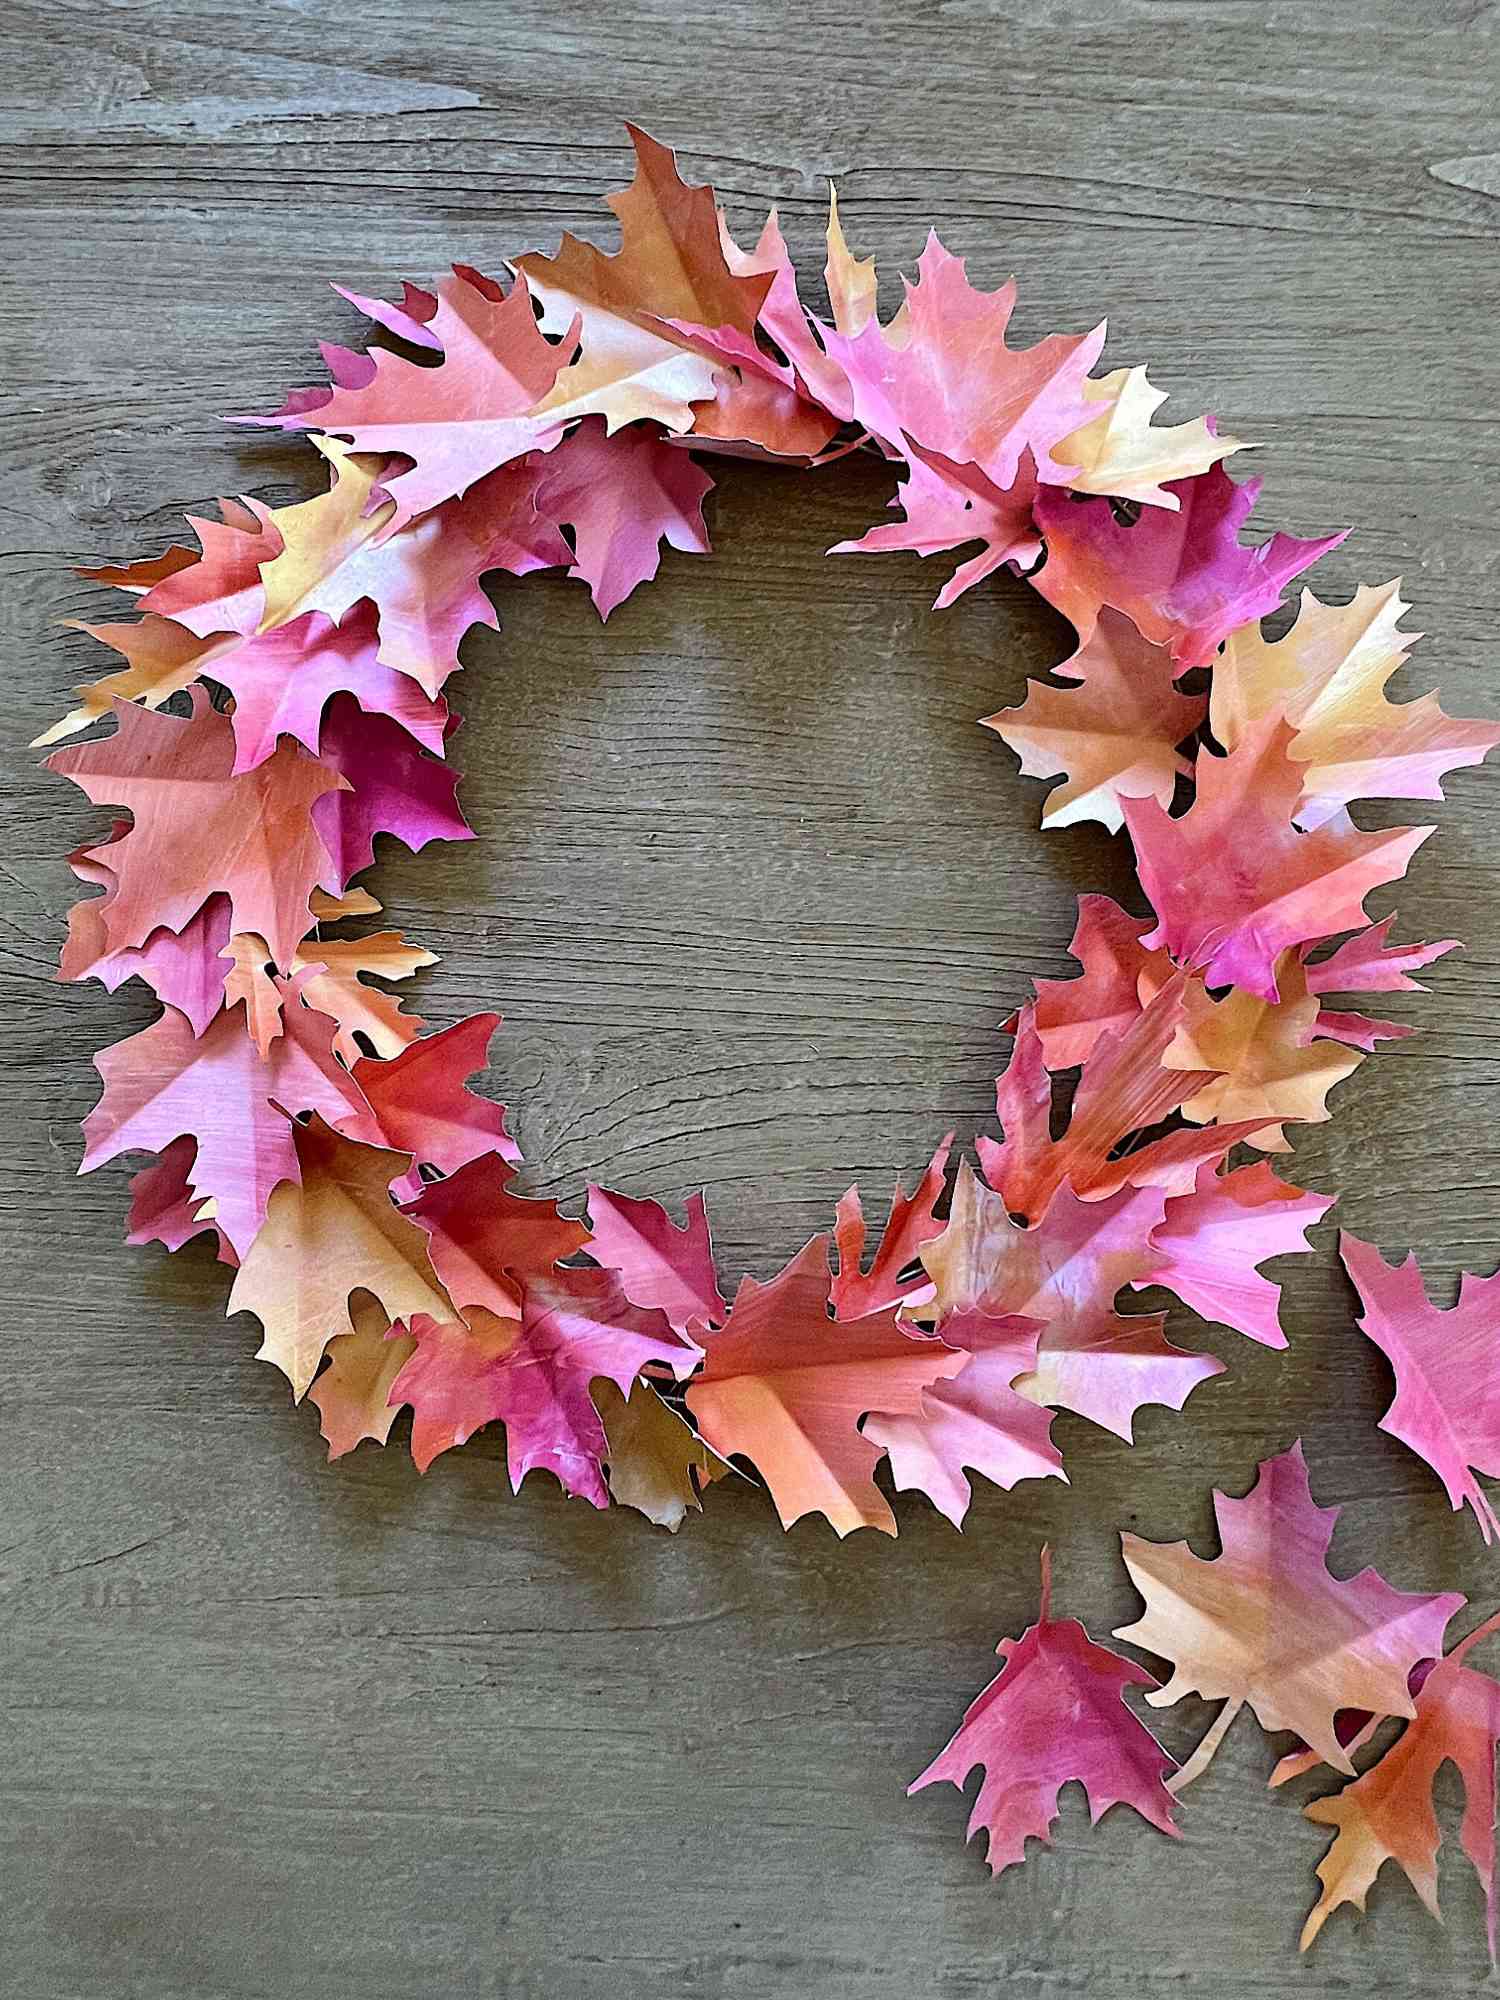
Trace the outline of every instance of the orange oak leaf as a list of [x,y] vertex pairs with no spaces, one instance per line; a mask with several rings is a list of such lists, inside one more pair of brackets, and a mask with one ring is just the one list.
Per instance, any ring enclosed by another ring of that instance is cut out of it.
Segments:
[[1313,1801],[1303,1809],[1308,1820],[1336,1828],[1336,1838],[1317,1869],[1322,1891],[1303,1928],[1299,1946],[1306,1951],[1336,1907],[1349,1902],[1364,1911],[1368,1892],[1385,1861],[1396,1860],[1433,1916],[1439,1918],[1437,1858],[1442,1836],[1433,1804],[1434,1784],[1445,1761],[1454,1764],[1463,1780],[1466,1801],[1459,1837],[1484,1891],[1490,1959],[1496,1961],[1497,1899],[1495,1836],[1496,1805],[1495,1758],[1500,1736],[1500,1682],[1466,1664],[1471,1649],[1500,1628],[1499,1612],[1474,1629],[1433,1665],[1416,1695],[1412,1721],[1378,1761],[1336,1795]]
[[319,1408],[321,1433],[328,1445],[330,1461],[343,1456],[366,1438],[384,1445],[401,1404],[390,1400],[395,1381],[416,1349],[416,1341],[400,1327],[392,1329],[387,1313],[372,1297],[356,1294],[351,1306],[352,1331],[332,1338],[326,1351],[327,1363],[308,1389],[308,1398]]
[[1168,397],[1149,383],[1144,366],[1115,371],[1082,384],[1082,395],[1099,410],[1084,426],[1058,444],[1057,457],[1072,467],[1067,483],[1071,491],[1110,496],[1172,511],[1180,510],[1181,499],[1163,483],[1193,478],[1246,445],[1241,440],[1215,432],[1209,420],[1201,417],[1179,425],[1152,427],[1151,418]]
[[687,1404],[705,1440],[722,1455],[744,1454],[764,1477],[785,1528],[812,1511],[823,1514],[841,1537],[864,1525],[894,1536],[897,1522],[871,1476],[883,1452],[856,1427],[867,1412],[912,1413],[919,1407],[923,1388],[958,1371],[968,1357],[937,1340],[919,1338],[903,1330],[893,1310],[837,1323],[830,1316],[829,1238],[820,1234],[768,1283],[744,1277],[723,1330],[707,1336],[704,1366],[687,1391]]
[[588,1246],[589,1232],[584,1225],[561,1215],[553,1201],[514,1196],[506,1185],[514,1170],[510,1162],[493,1151],[476,1156],[442,1180],[426,1186],[404,1211],[429,1234],[433,1263],[461,1313],[481,1307],[499,1320],[520,1317],[524,1284],[549,1275],[557,1262]]
[[244,1006],[244,1026],[263,1063],[268,1059],[270,1046],[282,1033],[282,996],[268,969],[270,951],[263,940],[250,933],[231,936],[221,956],[231,961],[223,981],[223,1005],[231,1013],[236,1006]]
[[870,1414],[863,1434],[888,1452],[893,1483],[898,1491],[922,1490],[954,1526],[961,1527],[973,1497],[968,1472],[978,1472],[1006,1491],[1026,1478],[1065,1477],[1061,1456],[1050,1440],[1051,1413],[1017,1391],[1016,1383],[1035,1372],[1040,1328],[1036,1320],[969,1309],[947,1313],[940,1322],[941,1337],[970,1356],[958,1375],[925,1391],[915,1414]]
[[[1010,1377],[1019,1395],[1038,1405],[1070,1409],[1129,1441],[1138,1409],[1154,1402],[1179,1411],[1197,1384],[1225,1371],[1216,1357],[1179,1350],[1164,1338],[1165,1313],[1123,1316],[1116,1311],[1117,1295],[1124,1284],[1144,1285],[1161,1258],[1150,1239],[1165,1215],[1166,1198],[1160,1189],[1126,1187],[1102,1199],[1082,1202],[1065,1183],[1052,1193],[1044,1210],[1029,1228],[1013,1222],[1001,1197],[982,1184],[965,1162],[961,1166],[947,1229],[920,1253],[935,1288],[931,1303],[918,1308],[925,1319],[931,1313],[945,1338],[951,1315],[1017,1315],[1040,1330],[1034,1366]],[[925,1405],[975,1392],[966,1370],[954,1382],[928,1394]]]
[[1292,728],[1276,714],[1248,729],[1234,749],[1222,758],[1200,750],[1195,767],[1196,796],[1189,812],[1173,821],[1154,799],[1126,799],[1123,812],[1136,850],[1139,879],[1160,920],[1143,941],[1149,947],[1164,946],[1178,962],[1201,967],[1210,986],[1235,985],[1272,1003],[1278,998],[1275,967],[1287,948],[1367,924],[1363,900],[1373,888],[1401,877],[1416,850],[1434,829],[1430,826],[1365,833],[1340,808],[1313,831],[1299,831],[1294,821],[1302,770],[1290,755]]
[[382,1058],[395,1057],[419,1035],[425,1023],[419,1016],[404,1012],[398,999],[366,984],[363,974],[395,982],[409,978],[419,969],[438,963],[437,954],[407,943],[399,932],[385,931],[354,938],[306,940],[297,952],[293,968],[309,974],[302,988],[308,1003],[339,1023],[334,1047],[347,1064],[354,1065],[370,1053]]
[[995,1649],[1006,1665],[971,1704],[951,1742],[908,1788],[908,1795],[939,1781],[963,1789],[977,1765],[985,1772],[966,1830],[967,1838],[985,1830],[987,1864],[994,1875],[1022,1861],[1029,1837],[1048,1842],[1062,1788],[1071,1781],[1083,1785],[1094,1825],[1113,1805],[1126,1804],[1162,1832],[1178,1837],[1173,1796],[1165,1781],[1175,1762],[1123,1701],[1126,1687],[1157,1685],[1151,1672],[1091,1640],[1080,1622],[1051,1618],[1051,1553],[1044,1547],[1041,1558],[1041,1599],[1036,1622],[1017,1639],[1003,1639]]
[[367,1141],[380,1137],[359,1087],[332,1054],[333,1024],[298,999],[296,982],[275,982],[284,1029],[261,1057],[240,1016],[223,1009],[199,1038],[176,1010],[168,1009],[146,1029],[94,1056],[105,1090],[83,1125],[86,1146],[79,1172],[88,1172],[128,1151],[160,1151],[186,1135],[198,1142],[187,1180],[197,1200],[213,1199],[215,1222],[243,1259],[255,1238],[274,1187],[298,1173],[293,1129],[286,1114],[313,1110],[343,1131]]
[[681,1377],[697,1363],[698,1348],[676,1336],[663,1314],[629,1303],[614,1271],[560,1269],[526,1276],[520,1315],[500,1317],[482,1308],[471,1309],[463,1322],[436,1323],[424,1314],[410,1320],[418,1348],[391,1392],[414,1407],[412,1453],[420,1469],[491,1421],[505,1422],[511,1486],[518,1491],[527,1472],[538,1467],[552,1471],[566,1490],[602,1508],[610,1503],[601,1465],[608,1448],[603,1423],[590,1397],[590,1384],[601,1377],[624,1392],[648,1363],[659,1363]]
[[643,1376],[631,1384],[628,1396],[612,1381],[597,1377],[590,1392],[606,1432],[605,1460],[611,1500],[634,1508],[675,1535],[690,1509],[701,1511],[704,1489],[734,1470],[709,1447]]
[[[610,255],[565,232],[555,256],[532,252],[512,260],[515,268],[528,280],[543,310],[542,326],[554,334],[575,323],[582,329],[578,361],[560,378],[549,402],[571,416],[602,415],[611,431],[625,423],[649,418],[678,433],[694,424],[695,408],[720,399],[735,402],[735,372],[679,328],[734,329],[752,342],[759,312],[773,281],[769,273],[735,273],[726,260],[713,191],[681,181],[673,152],[636,127],[626,126],[637,157],[632,186],[606,198],[621,223],[622,249]],[[755,416],[756,391],[750,385],[748,416]],[[730,433],[755,427],[730,421]]]
[[1301,790],[1294,816],[1301,827],[1317,827],[1351,801],[1368,798],[1441,799],[1443,775],[1456,768],[1477,764],[1500,742],[1500,724],[1447,717],[1433,692],[1399,705],[1390,703],[1384,689],[1420,635],[1399,631],[1399,620],[1410,607],[1401,600],[1399,578],[1380,586],[1358,586],[1348,606],[1326,604],[1304,589],[1296,621],[1281,639],[1267,640],[1255,621],[1231,633],[1213,669],[1212,720],[1215,737],[1231,750],[1251,727],[1271,715],[1281,714],[1293,729],[1289,755],[1301,768]]
[[1441,1653],[1443,1629],[1465,1600],[1461,1593],[1417,1594],[1396,1591],[1371,1567],[1346,1580],[1331,1575],[1326,1559],[1339,1509],[1315,1506],[1300,1444],[1260,1465],[1257,1483],[1243,1499],[1213,1492],[1222,1553],[1205,1561],[1184,1543],[1154,1545],[1126,1532],[1121,1537],[1123,1558],[1147,1608],[1142,1618],[1114,1634],[1174,1663],[1168,1686],[1146,1697],[1153,1706],[1168,1706],[1190,1692],[1226,1705],[1175,1783],[1179,1789],[1200,1774],[1241,1705],[1249,1704],[1265,1731],[1291,1730],[1337,1770],[1352,1774],[1353,1765],[1334,1728],[1340,1709],[1408,1717],[1414,1712],[1407,1679],[1418,1662]]
[[1207,697],[1180,694],[1173,683],[1181,671],[1167,649],[1145,640],[1128,618],[1105,607],[1092,633],[1067,663],[1071,685],[1061,688],[1030,680],[1025,703],[981,719],[1017,753],[1023,775],[1067,780],[1048,794],[1042,809],[1042,826],[1064,826],[1093,818],[1115,832],[1123,825],[1122,799],[1151,797],[1163,807],[1171,805],[1178,778],[1192,769],[1177,747],[1199,727],[1207,712]]
[[267,940],[277,965],[289,968],[297,946],[311,927],[309,896],[330,865],[330,854],[311,816],[317,801],[347,788],[346,781],[298,748],[284,744],[253,771],[234,777],[234,741],[231,720],[213,710],[203,689],[194,687],[192,717],[184,719],[116,702],[117,732],[106,739],[52,754],[46,766],[72,779],[94,803],[124,806],[133,814],[132,828],[108,848],[115,889],[95,906],[106,950],[141,944],[159,926],[179,931],[217,890],[229,896],[234,932],[255,932]]
[[287,1377],[299,1402],[311,1385],[324,1352],[334,1338],[356,1332],[350,1303],[354,1293],[369,1292],[392,1321],[425,1313],[444,1321],[452,1317],[452,1306],[429,1257],[428,1237],[392,1202],[391,1183],[410,1166],[410,1156],[346,1139],[316,1116],[308,1124],[291,1127],[300,1179],[283,1181],[271,1193],[263,1223],[240,1266],[229,1299],[228,1312],[249,1311],[259,1319],[265,1336],[257,1358],[273,1362]]
[[903,1303],[923,1279],[902,1278],[916,1264],[921,1247],[946,1228],[933,1211],[944,1190],[947,1164],[954,1136],[951,1130],[942,1140],[910,1197],[897,1180],[887,1220],[869,1269],[863,1269],[867,1230],[857,1185],[851,1187],[838,1199],[834,1239],[837,1261],[831,1292],[836,1318],[854,1319]]
[[1286,952],[1271,972],[1280,998],[1273,1003],[1241,989],[1233,989],[1217,1002],[1207,996],[1185,1017],[1163,1059],[1165,1067],[1220,1072],[1180,1105],[1182,1115],[1193,1122],[1244,1121],[1262,1116],[1273,1122],[1247,1135],[1246,1142],[1265,1152],[1289,1149],[1282,1121],[1326,1122],[1331,1115],[1326,1102],[1328,1091],[1358,1068],[1365,1056],[1335,1040],[1319,1038],[1321,1014],[1317,996],[1308,991],[1306,972],[1296,952]]

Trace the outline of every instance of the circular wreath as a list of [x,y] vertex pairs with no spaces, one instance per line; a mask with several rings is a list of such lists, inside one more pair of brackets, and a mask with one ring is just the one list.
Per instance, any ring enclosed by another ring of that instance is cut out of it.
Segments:
[[[976,1472],[1002,1486],[1063,1473],[1051,1412],[1070,1409],[1128,1440],[1142,1404],[1181,1405],[1223,1362],[1166,1340],[1163,1313],[1118,1311],[1122,1289],[1162,1286],[1205,1318],[1274,1348],[1285,1344],[1268,1258],[1297,1250],[1331,1203],[1272,1170],[1289,1122],[1325,1119],[1327,1092],[1400,1027],[1325,1005],[1328,995],[1400,988],[1451,944],[1396,944],[1363,910],[1367,892],[1400,877],[1429,828],[1359,831],[1346,808],[1360,797],[1439,797],[1443,772],[1481,759],[1500,731],[1383,694],[1406,652],[1397,582],[1327,605],[1308,593],[1283,637],[1261,631],[1291,581],[1343,538],[1239,540],[1257,491],[1222,468],[1242,445],[1208,420],[1154,425],[1162,395],[1138,366],[1095,375],[1105,329],[1009,346],[1014,285],[983,293],[933,234],[894,319],[878,320],[874,263],[853,258],[830,207],[824,318],[805,309],[774,213],[749,252],[735,244],[708,188],[684,185],[669,151],[636,131],[636,179],[611,201],[623,231],[614,255],[575,239],[514,259],[508,284],[466,267],[393,303],[342,293],[387,339],[365,351],[324,345],[331,386],[293,392],[266,425],[308,434],[330,469],[327,491],[281,509],[247,498],[193,523],[200,546],[81,573],[135,597],[139,620],[87,628],[125,657],[41,742],[113,718],[113,732],[51,755],[49,766],[129,817],[70,857],[91,895],[71,911],[62,977],[147,981],[164,1005],[153,1025],[95,1056],[105,1090],[85,1124],[84,1171],[140,1150],[156,1156],[132,1181],[129,1240],[177,1246],[207,1231],[235,1273],[228,1308],[260,1319],[265,1357],[318,1406],[331,1457],[387,1434],[407,1405],[417,1466],[499,1421],[514,1486],[538,1466],[595,1507],[622,1501],[673,1530],[736,1459],[762,1479],[782,1518],[897,1531],[875,1467],[962,1523]],[[1093,819],[1132,840],[1148,917],[1082,896],[1070,980],[1038,980],[996,1091],[1001,1131],[949,1177],[950,1134],[908,1196],[899,1187],[871,1258],[858,1190],[777,1276],[721,1294],[701,1193],[679,1226],[658,1203],[590,1187],[586,1222],[509,1187],[519,1155],[499,1105],[469,1090],[499,1019],[483,1013],[433,1035],[382,988],[433,959],[393,931],[344,931],[380,908],[355,882],[384,832],[409,846],[472,837],[456,802],[445,686],[468,628],[497,622],[481,578],[564,565],[607,615],[658,567],[661,545],[706,554],[704,453],[812,467],[858,447],[898,468],[892,517],[837,552],[967,550],[935,600],[940,609],[1002,567],[1024,576],[1076,629],[1077,648],[1016,707],[983,719],[1051,789],[1043,826]],[[1045,1591],[1039,1625],[1011,1650],[1002,1683],[1063,1651],[1110,1692],[1111,1731],[1145,1730],[1117,1699],[1126,1681],[1153,1679],[1050,1617]],[[1151,1740],[1139,1782],[1068,1768],[1170,1830],[1169,1759]],[[1305,1471],[1287,1454],[1238,1508],[1310,1508]],[[1343,1762],[1331,1719],[1261,1699],[1257,1714]],[[1148,1613],[1137,1636],[1179,1666],[1174,1691],[1231,1692],[1183,1668],[1182,1635]],[[1036,1824],[1002,1834],[980,1795],[997,1868],[1047,1825],[1057,1786]],[[955,1776],[1003,1752],[965,1740],[924,1776]],[[1389,1712],[1411,1714],[1408,1656],[1389,1649]],[[1295,1580],[1276,1578],[1278,1617],[1298,1630]]]

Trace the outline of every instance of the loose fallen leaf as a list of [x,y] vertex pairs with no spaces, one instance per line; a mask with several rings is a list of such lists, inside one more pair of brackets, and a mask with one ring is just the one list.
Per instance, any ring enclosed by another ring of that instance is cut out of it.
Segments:
[[443,1321],[452,1317],[450,1303],[430,1260],[426,1234],[398,1210],[391,1198],[391,1183],[409,1167],[409,1156],[345,1139],[316,1116],[308,1124],[291,1127],[300,1179],[282,1181],[271,1194],[263,1223],[244,1257],[229,1298],[228,1312],[249,1311],[260,1320],[265,1335],[257,1357],[274,1363],[288,1377],[297,1401],[309,1390],[325,1349],[334,1338],[356,1332],[350,1301],[356,1292],[370,1293],[392,1321],[425,1313]]
[[1289,755],[1291,730],[1274,716],[1255,726],[1222,758],[1201,750],[1195,765],[1195,803],[1181,819],[1171,820],[1154,799],[1127,799],[1123,811],[1136,851],[1139,879],[1160,921],[1143,941],[1149,947],[1164,946],[1178,962],[1201,967],[1210,986],[1233,985],[1272,1003],[1279,999],[1275,967],[1287,948],[1367,924],[1364,898],[1374,887],[1400,878],[1432,827],[1364,833],[1340,809],[1315,830],[1301,833],[1294,822],[1301,772]]
[[1496,1803],[1495,1761],[1500,1735],[1500,1683],[1465,1664],[1472,1647],[1500,1627],[1497,1613],[1465,1637],[1431,1669],[1416,1696],[1413,1719],[1381,1759],[1335,1796],[1315,1800],[1303,1809],[1308,1819],[1338,1829],[1335,1840],[1317,1870],[1323,1889],[1304,1926],[1299,1946],[1306,1951],[1334,1909],[1350,1901],[1363,1912],[1369,1888],[1386,1860],[1396,1860],[1433,1916],[1439,1918],[1437,1858],[1442,1836],[1433,1805],[1433,1791],[1441,1766],[1451,1761],[1462,1777],[1466,1799],[1459,1837],[1484,1892],[1490,1959],[1496,1961],[1497,1907],[1495,1837]]
[[871,1477],[882,1449],[859,1432],[858,1420],[869,1412],[914,1413],[925,1387],[957,1372],[967,1357],[938,1341],[907,1334],[892,1311],[835,1323],[829,1313],[828,1237],[816,1236],[772,1281],[742,1280],[723,1330],[707,1336],[704,1366],[687,1391],[687,1404],[706,1441],[723,1456],[745,1455],[764,1477],[785,1528],[812,1511],[824,1514],[840,1537],[864,1525],[895,1535],[895,1518]]
[[1396,1591],[1371,1567],[1346,1580],[1331,1575],[1325,1561],[1340,1509],[1315,1506],[1300,1443],[1261,1464],[1257,1483],[1244,1499],[1213,1493],[1222,1553],[1208,1561],[1193,1554],[1185,1542],[1162,1546],[1122,1533],[1122,1556],[1147,1609],[1138,1621],[1114,1634],[1174,1663],[1171,1682],[1146,1698],[1154,1706],[1168,1706],[1190,1693],[1226,1703],[1213,1728],[1177,1780],[1179,1788],[1199,1774],[1239,1707],[1248,1703],[1265,1731],[1292,1730],[1340,1772],[1354,1768],[1335,1732],[1335,1718],[1341,1709],[1362,1708],[1376,1715],[1412,1716],[1408,1679],[1418,1661],[1440,1654],[1444,1627],[1465,1601],[1460,1593],[1419,1594]]
[[1038,1620],[1017,1639],[1002,1639],[996,1650],[1006,1665],[969,1707],[952,1741],[908,1788],[909,1795],[935,1782],[950,1782],[961,1791],[977,1765],[985,1772],[968,1824],[967,1839],[985,1830],[987,1863],[993,1875],[1022,1860],[1029,1836],[1048,1843],[1063,1786],[1076,1781],[1085,1788],[1093,1825],[1114,1805],[1126,1804],[1161,1831],[1178,1837],[1174,1799],[1164,1783],[1175,1763],[1123,1701],[1126,1687],[1157,1685],[1151,1672],[1091,1640],[1082,1624],[1050,1616],[1050,1553],[1044,1548]]
[[1103,608],[1093,631],[1068,663],[1072,685],[1060,688],[1029,680],[1026,702],[981,719],[1019,756],[1022,774],[1040,778],[1064,777],[1067,782],[1048,793],[1042,812],[1042,826],[1063,826],[1094,818],[1114,832],[1123,825],[1123,799],[1150,797],[1165,809],[1172,801],[1178,779],[1192,768],[1177,746],[1196,731],[1207,713],[1207,698],[1180,694],[1173,684],[1180,671],[1167,649],[1145,640],[1126,616]]
[[1432,1303],[1414,1253],[1401,1266],[1387,1266],[1376,1247],[1347,1232],[1340,1232],[1340,1256],[1359,1293],[1364,1312],[1355,1322],[1391,1363],[1397,1391],[1379,1426],[1413,1450],[1437,1473],[1455,1510],[1470,1506],[1487,1544],[1500,1529],[1500,1521],[1474,1473],[1500,1477],[1500,1272],[1487,1278],[1462,1272],[1456,1304],[1445,1310]]

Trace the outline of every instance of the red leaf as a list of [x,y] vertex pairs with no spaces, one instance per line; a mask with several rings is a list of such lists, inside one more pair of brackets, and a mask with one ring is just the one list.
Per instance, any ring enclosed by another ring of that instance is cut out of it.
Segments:
[[913,1193],[908,1197],[897,1181],[887,1221],[868,1272],[861,1267],[866,1243],[866,1227],[857,1186],[851,1186],[839,1200],[834,1234],[837,1262],[831,1292],[836,1318],[853,1319],[902,1303],[913,1288],[911,1282],[901,1283],[901,1274],[916,1261],[921,1246],[941,1233],[945,1225],[932,1212],[942,1194],[953,1136],[951,1132],[943,1139]]
[[500,1319],[520,1317],[523,1284],[549,1276],[556,1262],[588,1246],[588,1229],[561,1215],[553,1201],[518,1197],[507,1190],[513,1167],[496,1152],[476,1156],[445,1179],[425,1187],[405,1212],[430,1234],[432,1262],[459,1311],[481,1307]]
[[488,1044],[502,1023],[499,1014],[480,1012],[438,1033],[416,1039],[386,1061],[367,1057],[355,1063],[352,1075],[367,1099],[387,1145],[413,1154],[414,1172],[398,1185],[398,1195],[415,1195],[422,1190],[415,1166],[424,1163],[450,1176],[471,1161],[491,1153],[512,1164],[521,1161],[520,1149],[505,1128],[505,1107],[466,1088],[467,1079],[487,1067]]

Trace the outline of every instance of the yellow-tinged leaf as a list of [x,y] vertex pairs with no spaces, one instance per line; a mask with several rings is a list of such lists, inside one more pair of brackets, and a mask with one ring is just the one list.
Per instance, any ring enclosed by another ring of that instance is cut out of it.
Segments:
[[1274,967],[1279,1001],[1271,1003],[1237,987],[1216,1003],[1198,988],[1197,997],[1162,1061],[1169,1069],[1223,1072],[1180,1106],[1185,1117],[1198,1124],[1238,1122],[1263,1116],[1270,1122],[1245,1141],[1263,1151],[1284,1151],[1288,1144],[1280,1119],[1325,1123],[1331,1115],[1325,1102],[1330,1089],[1358,1069],[1365,1055],[1334,1040],[1315,1039],[1320,1002],[1308,989],[1306,970],[1297,951],[1287,951]]
[[1099,414],[1054,447],[1057,463],[1078,468],[1066,480],[1071,489],[1179,511],[1179,498],[1164,489],[1164,483],[1196,476],[1232,453],[1253,447],[1232,436],[1213,432],[1203,417],[1178,425],[1152,427],[1151,418],[1168,396],[1149,383],[1145,367],[1118,370],[1082,384],[1084,398],[1100,406]]
[[1399,705],[1386,699],[1385,688],[1421,634],[1400,632],[1399,621],[1410,607],[1399,597],[1400,578],[1381,586],[1360,586],[1347,606],[1326,605],[1304,589],[1295,622],[1281,640],[1268,641],[1255,621],[1231,633],[1213,667],[1211,718],[1214,734],[1231,751],[1253,725],[1278,711],[1294,729],[1289,756],[1304,769],[1296,818],[1303,828],[1318,827],[1342,806],[1361,798],[1442,798],[1441,777],[1451,769],[1478,763],[1500,740],[1500,725],[1447,716],[1433,692]]
[[233,960],[224,980],[225,1007],[230,1008],[243,1003],[247,1029],[263,1061],[267,1059],[270,1047],[282,1032],[281,997],[269,974],[269,950],[264,940],[254,933],[240,933],[231,937],[221,956]]
[[363,1032],[378,1057],[392,1057],[418,1036],[425,1022],[420,1017],[404,1012],[398,999],[363,983],[361,973],[395,981],[409,978],[417,969],[437,963],[436,953],[408,944],[398,932],[385,931],[357,939],[305,940],[294,961],[295,972],[317,968],[302,990],[308,1004],[339,1022],[334,1048],[351,1065],[367,1053],[356,1037]]
[[227,646],[241,643],[238,637],[202,640],[172,620],[151,613],[139,620],[96,624],[65,620],[69,628],[84,631],[126,658],[128,666],[78,688],[79,703],[56,723],[33,740],[30,747],[42,747],[76,734],[111,713],[114,699],[136,702],[149,709],[157,709],[197,679],[206,661]]
[[875,314],[878,283],[875,258],[858,259],[850,252],[839,215],[836,187],[830,182],[829,216],[826,235],[827,253],[824,275],[835,327],[840,333],[851,337],[858,334]]
[[388,1314],[372,1297],[356,1295],[352,1308],[353,1332],[337,1336],[328,1346],[328,1365],[318,1376],[307,1393],[320,1412],[320,1432],[329,1445],[329,1460],[339,1458],[367,1438],[384,1445],[401,1404],[390,1404],[390,1392],[398,1375],[416,1350],[417,1343],[408,1332],[391,1333]]
[[364,888],[352,887],[341,896],[334,896],[321,889],[314,889],[310,901],[311,914],[315,922],[334,922],[351,917],[379,914],[383,905]]
[[395,513],[395,502],[387,501],[369,513],[371,494],[385,463],[378,455],[358,454],[337,438],[314,433],[310,441],[329,463],[333,475],[328,490],[307,501],[274,511],[274,522],[282,537],[282,551],[261,567],[266,602],[260,628],[263,632],[284,624],[315,607],[320,587],[353,553],[377,536]]
[[261,1321],[265,1336],[257,1357],[275,1363],[290,1380],[297,1401],[308,1391],[329,1341],[356,1331],[349,1300],[356,1291],[370,1292],[392,1321],[423,1312],[442,1322],[454,1320],[456,1313],[429,1259],[427,1234],[399,1212],[390,1196],[390,1183],[410,1168],[412,1156],[346,1140],[316,1117],[294,1129],[301,1183],[283,1182],[271,1193],[265,1219],[235,1278],[227,1311],[251,1311]]
[[633,1383],[628,1400],[614,1383],[601,1377],[592,1384],[591,1395],[606,1430],[609,1492],[614,1500],[639,1510],[654,1523],[676,1533],[689,1509],[702,1510],[702,1488],[733,1470],[662,1398],[643,1376]]

